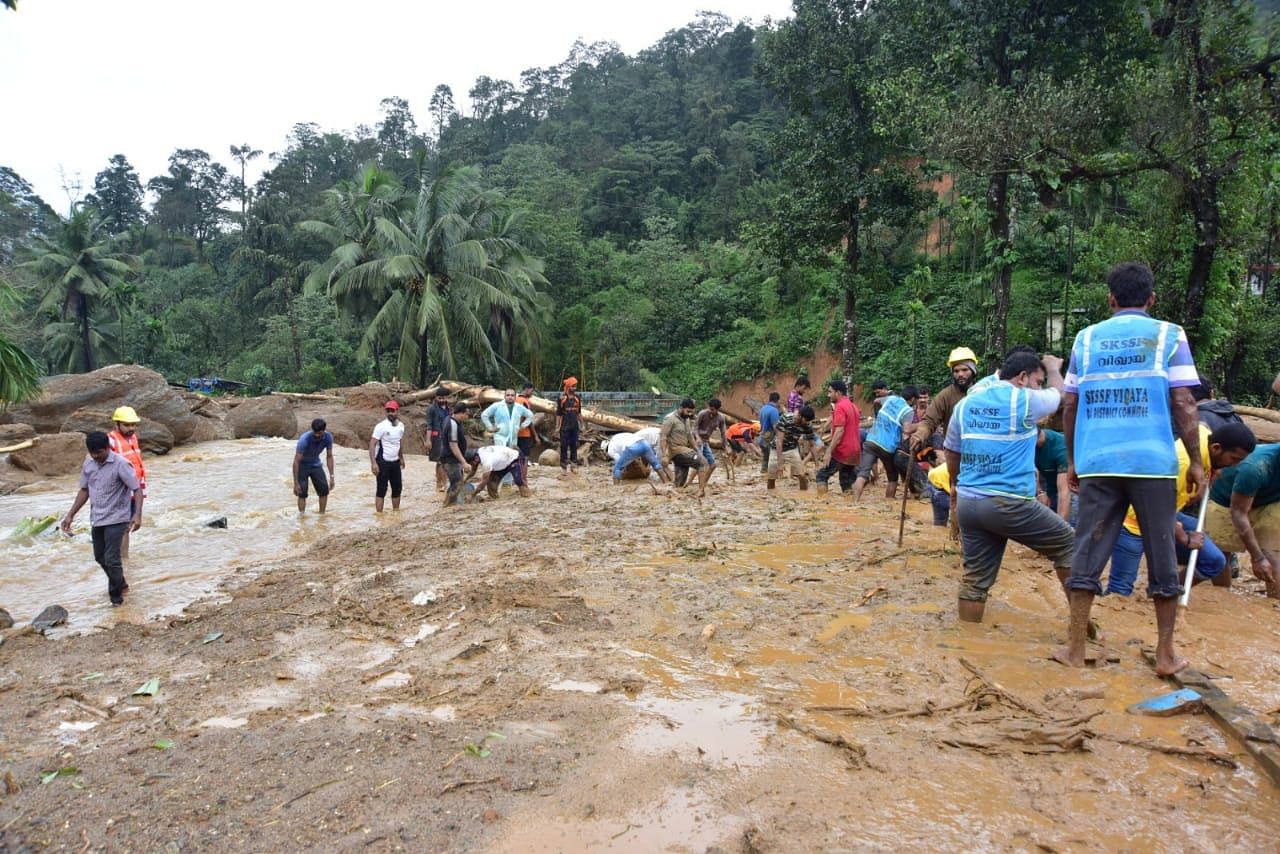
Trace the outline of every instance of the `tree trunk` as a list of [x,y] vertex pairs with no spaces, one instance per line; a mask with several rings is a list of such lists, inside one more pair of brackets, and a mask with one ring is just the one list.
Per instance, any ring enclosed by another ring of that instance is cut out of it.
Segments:
[[1200,327],[1206,308],[1208,287],[1218,242],[1221,224],[1218,202],[1218,181],[1211,176],[1207,175],[1195,180],[1189,190],[1190,199],[1194,221],[1195,244],[1192,250],[1190,267],[1188,273],[1183,318],[1183,324],[1193,351],[1200,342]]
[[84,362],[85,373],[94,371],[96,367],[91,336],[91,327],[86,294],[80,293],[77,297],[77,308]]
[[418,340],[419,358],[417,384],[420,387],[425,387],[428,383],[428,343],[425,333],[420,335]]
[[854,215],[849,216],[846,223],[843,281],[843,324],[840,369],[844,382],[851,385],[857,365],[857,351],[858,337],[857,310],[860,266],[859,219],[855,210]]
[[989,225],[992,241],[992,293],[994,303],[989,330],[988,354],[999,360],[1007,350],[1007,322],[1009,309],[1011,280],[1011,266],[1007,257],[1011,247],[1008,191],[1009,177],[1008,172],[998,171],[990,176],[987,194],[987,201]]
[[292,286],[289,286],[286,292],[286,300],[288,323],[289,323],[295,373],[300,376],[301,372],[301,355],[300,338],[297,323]]
[[[448,390],[456,400],[473,400],[486,405],[505,399],[503,390],[487,386],[480,386],[445,380],[439,383],[439,387]],[[582,420],[619,432],[635,432],[655,425],[598,410],[584,407],[581,412]],[[530,399],[530,407],[534,412],[554,414],[556,410],[556,402],[535,396]],[[403,398],[404,402],[416,401],[428,397],[422,392],[416,392]],[[433,389],[429,396],[434,397]]]

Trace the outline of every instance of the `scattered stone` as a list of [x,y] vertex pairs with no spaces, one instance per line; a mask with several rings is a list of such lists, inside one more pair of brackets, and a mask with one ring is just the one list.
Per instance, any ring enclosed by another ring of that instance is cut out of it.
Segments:
[[31,425],[23,423],[0,425],[0,447],[6,447],[32,439],[37,435],[36,431]]
[[558,450],[552,449],[547,449],[541,453],[537,460],[538,465],[550,467],[558,467],[560,459]]
[[[85,407],[72,412],[62,423],[60,432],[66,433],[77,432],[87,434],[95,431],[110,432],[115,428],[111,417],[114,410],[97,407]],[[142,451],[158,455],[167,454],[175,444],[174,433],[163,424],[143,416],[136,428],[136,434]]]
[[0,608],[0,629],[6,629],[12,627],[14,624],[14,620],[7,610]]
[[499,820],[502,816],[497,810],[490,808],[485,810],[482,817],[484,822],[491,823]]
[[69,616],[67,610],[59,605],[51,605],[43,609],[31,623],[31,627],[42,634],[52,628],[65,623]]
[[220,516],[207,521],[204,525],[205,527],[212,528],[226,529],[228,526],[228,521],[226,516]]

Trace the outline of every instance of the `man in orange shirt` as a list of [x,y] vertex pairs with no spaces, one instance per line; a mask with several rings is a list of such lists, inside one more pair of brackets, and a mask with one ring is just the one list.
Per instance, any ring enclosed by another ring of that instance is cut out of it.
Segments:
[[[527,469],[529,457],[538,442],[532,422],[527,427],[521,428],[517,434],[517,447],[520,453],[519,463],[522,476],[527,484],[528,480]],[[516,395],[516,402],[522,405],[531,412],[533,412],[531,401],[535,393],[533,383],[526,383],[523,387],[520,394]]]
[[[136,499],[136,525],[141,526],[143,502],[146,496],[146,473],[136,432],[140,419],[134,409],[128,406],[121,406],[114,411],[112,418],[116,429],[108,434],[109,451],[125,458],[134,470],[139,486]],[[129,554],[130,529],[126,529],[121,544],[120,553],[122,561],[128,560]]]

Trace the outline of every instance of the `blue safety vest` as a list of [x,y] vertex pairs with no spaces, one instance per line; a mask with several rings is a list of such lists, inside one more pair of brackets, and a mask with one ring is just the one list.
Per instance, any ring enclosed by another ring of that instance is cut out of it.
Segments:
[[1178,471],[1169,403],[1169,363],[1179,343],[1180,327],[1139,313],[1125,313],[1088,327],[1077,334],[1073,349],[1079,399],[1074,438],[1074,463],[1077,476],[1132,476],[1175,479]]
[[983,494],[1034,499],[1036,494],[1035,449],[1037,437],[1037,426],[1031,412],[1031,394],[1007,382],[998,380],[972,392],[958,404],[953,417],[959,419],[961,438],[961,464],[958,487]]
[[901,440],[902,427],[900,422],[904,412],[911,406],[901,397],[897,395],[892,395],[885,398],[866,441],[873,442],[883,449],[891,452],[896,450]]

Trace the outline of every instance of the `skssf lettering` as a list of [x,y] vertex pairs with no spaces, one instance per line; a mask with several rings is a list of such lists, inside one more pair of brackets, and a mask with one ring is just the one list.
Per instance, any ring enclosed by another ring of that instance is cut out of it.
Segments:
[[1098,405],[1113,405],[1126,406],[1149,403],[1149,392],[1145,387],[1131,387],[1087,389],[1083,393],[1087,404],[1091,406]]
[[1126,338],[1104,339],[1097,342],[1098,348],[1102,350],[1131,350],[1137,348],[1154,348],[1158,342],[1157,339],[1141,337],[1135,337],[1131,338]]

